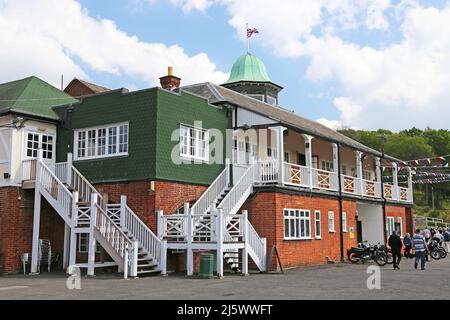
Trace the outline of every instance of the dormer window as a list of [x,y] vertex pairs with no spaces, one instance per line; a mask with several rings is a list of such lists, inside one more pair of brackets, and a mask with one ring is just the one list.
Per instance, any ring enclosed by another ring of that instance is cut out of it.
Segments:
[[260,94],[248,94],[248,96],[254,99],[264,102],[264,95]]
[[276,98],[273,97],[269,95],[267,95],[266,98],[266,102],[271,105],[276,105],[277,103],[277,102]]

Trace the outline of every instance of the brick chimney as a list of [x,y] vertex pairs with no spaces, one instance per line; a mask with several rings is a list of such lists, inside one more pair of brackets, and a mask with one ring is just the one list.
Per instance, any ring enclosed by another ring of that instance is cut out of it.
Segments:
[[164,89],[169,90],[174,90],[179,88],[180,87],[181,79],[173,75],[173,67],[168,67],[168,75],[160,78],[161,87]]

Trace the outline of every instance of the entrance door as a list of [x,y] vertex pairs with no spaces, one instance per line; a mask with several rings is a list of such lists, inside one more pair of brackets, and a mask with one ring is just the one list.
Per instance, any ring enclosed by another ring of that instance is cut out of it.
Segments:
[[298,162],[297,164],[302,166],[306,166],[306,159],[305,154],[298,153]]
[[357,242],[359,243],[363,242],[362,233],[362,221],[358,220],[357,221]]

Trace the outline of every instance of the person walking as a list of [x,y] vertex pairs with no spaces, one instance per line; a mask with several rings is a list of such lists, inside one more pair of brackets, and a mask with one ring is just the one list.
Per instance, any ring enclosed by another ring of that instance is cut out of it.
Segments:
[[[421,235],[425,238],[425,242],[428,247],[429,242],[431,238],[431,233],[430,229],[426,228],[423,231],[422,229]],[[428,252],[425,257],[425,258],[427,262],[431,261],[429,259]]]
[[415,235],[413,237],[413,242],[412,240],[414,251],[415,249],[415,257],[414,268],[417,269],[419,261],[421,262],[421,270],[425,270],[426,257],[428,249],[425,237],[420,234],[420,229],[416,229],[415,231]]
[[406,234],[403,241],[404,247],[404,255],[408,260],[411,256],[412,240],[410,234],[411,233],[406,233]]
[[391,250],[393,257],[393,266],[394,270],[396,269],[400,269],[399,264],[401,260],[401,256],[402,242],[399,235],[398,236],[397,231],[393,231],[391,235],[388,240],[388,244]]
[[449,252],[450,254],[450,231],[448,230],[447,230],[443,232],[445,247],[445,248],[448,254]]

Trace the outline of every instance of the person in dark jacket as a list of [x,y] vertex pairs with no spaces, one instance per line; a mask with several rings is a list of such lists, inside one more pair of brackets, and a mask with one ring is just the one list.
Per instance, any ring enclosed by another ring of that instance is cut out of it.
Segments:
[[412,240],[410,234],[408,233],[407,232],[404,238],[403,243],[405,248],[404,249],[404,255],[408,260],[411,256]]
[[399,264],[401,260],[401,255],[402,243],[401,239],[395,230],[391,235],[388,240],[388,244],[391,250],[393,257],[393,266],[394,270],[396,269],[400,269]]

